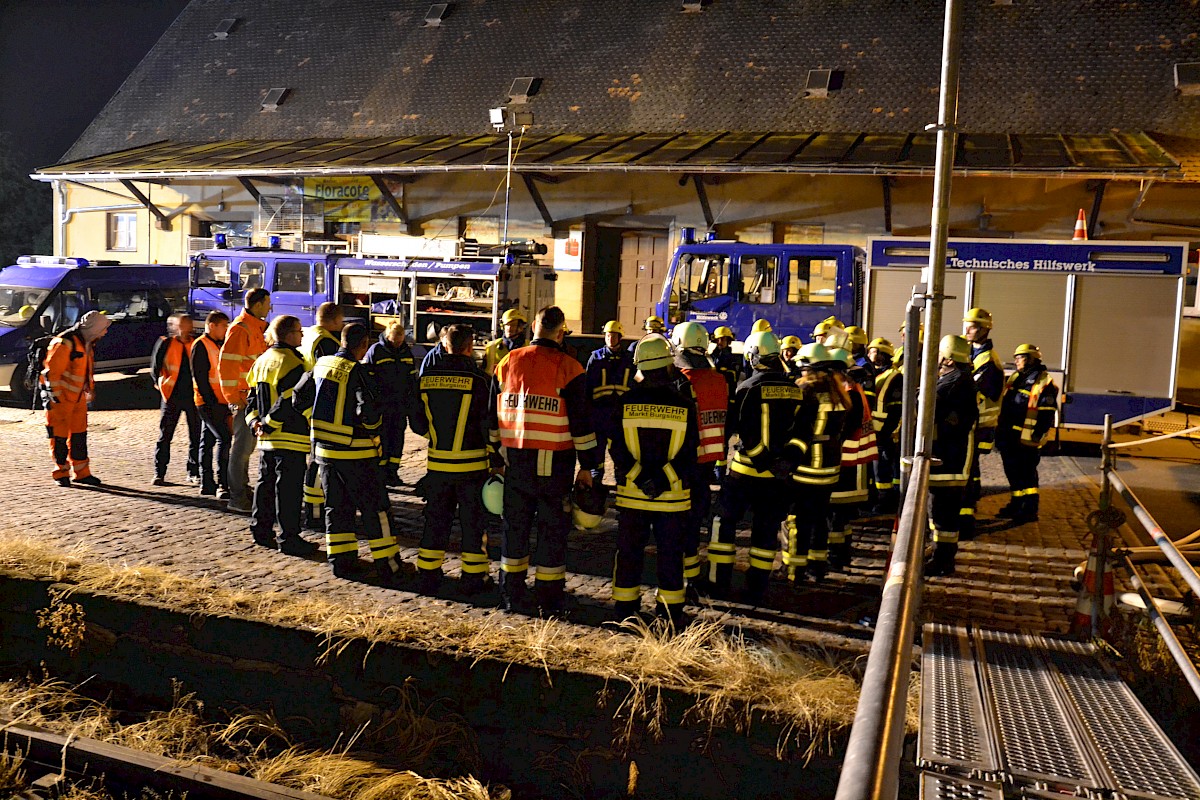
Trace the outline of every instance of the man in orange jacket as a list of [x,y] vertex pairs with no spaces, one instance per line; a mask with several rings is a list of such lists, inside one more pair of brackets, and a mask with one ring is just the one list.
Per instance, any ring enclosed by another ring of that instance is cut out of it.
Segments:
[[48,348],[39,385],[46,405],[46,425],[55,466],[52,476],[60,486],[68,487],[72,484],[69,475],[73,472],[75,484],[100,485],[101,481],[91,474],[87,449],[87,406],[93,395],[94,343],[105,335],[112,321],[95,310],[84,315],[79,322],[53,339]]
[[187,464],[187,476],[189,484],[198,485],[200,481],[199,451],[201,438],[201,425],[196,408],[192,383],[190,352],[192,344],[193,322],[185,313],[175,313],[167,318],[168,335],[159,339],[151,355],[151,370],[162,399],[160,407],[160,429],[155,454],[155,486],[167,485],[166,474],[170,458],[171,443],[181,415],[186,419],[189,441]]
[[243,310],[230,326],[220,352],[219,367],[223,394],[232,415],[232,441],[229,455],[228,474],[230,497],[228,509],[243,514],[251,513],[251,488],[249,482],[249,462],[256,445],[256,438],[244,415],[249,391],[248,375],[256,359],[267,350],[265,335],[267,324],[266,319],[271,309],[270,293],[261,287],[245,292]]

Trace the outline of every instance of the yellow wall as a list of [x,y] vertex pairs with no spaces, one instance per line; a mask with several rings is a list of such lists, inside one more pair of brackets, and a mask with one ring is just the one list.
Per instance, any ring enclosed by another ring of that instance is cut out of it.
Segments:
[[[109,259],[132,264],[145,263],[186,264],[186,237],[196,234],[199,224],[193,213],[202,209],[184,193],[169,187],[141,183],[137,186],[164,214],[170,216],[171,230],[162,230],[156,217],[139,203],[121,184],[100,184],[95,187],[63,184],[56,199],[55,255],[84,257],[92,260]],[[136,250],[109,250],[108,231],[109,215],[116,213],[136,213]],[[60,224],[65,212],[70,214],[65,224]]]

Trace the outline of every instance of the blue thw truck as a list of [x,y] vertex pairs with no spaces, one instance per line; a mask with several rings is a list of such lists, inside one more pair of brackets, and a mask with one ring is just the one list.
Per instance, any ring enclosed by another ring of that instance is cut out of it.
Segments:
[[[1002,359],[1009,360],[1017,344],[1028,342],[1038,345],[1066,396],[1059,421],[1066,427],[1098,428],[1108,413],[1118,425],[1172,409],[1176,392],[1187,244],[1163,242],[989,240],[951,239],[948,246],[943,330],[935,334],[961,333],[961,318],[969,307],[986,307],[997,321],[992,338]],[[829,316],[864,327],[871,336],[897,340],[905,309],[929,256],[929,240],[904,237],[870,238],[867,250],[848,244],[750,244],[733,241],[685,242],[675,252],[657,311],[671,325],[690,320],[701,322],[710,332],[727,325],[743,340],[755,319],[766,319],[780,336],[794,334],[809,342],[814,325]]]

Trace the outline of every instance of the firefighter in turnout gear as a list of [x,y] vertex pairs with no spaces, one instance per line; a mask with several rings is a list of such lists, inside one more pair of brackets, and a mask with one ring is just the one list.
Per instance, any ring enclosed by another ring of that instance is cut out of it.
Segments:
[[602,482],[604,475],[604,461],[606,446],[621,433],[617,413],[622,398],[632,384],[636,369],[630,348],[622,346],[623,327],[619,321],[610,320],[603,327],[605,345],[592,352],[586,365],[586,385],[591,402],[593,422],[597,441],[597,467],[592,473],[593,480],[598,483]]
[[994,443],[1002,393],[1005,381],[1004,370],[990,338],[993,323],[991,314],[983,308],[971,308],[963,319],[964,336],[971,345],[972,375],[976,388],[979,413],[975,436],[975,444],[968,482],[961,511],[960,539],[970,539],[975,535],[976,509],[981,493],[980,458],[991,452]]
[[665,325],[662,319],[654,314],[645,319],[643,327],[643,331],[648,334],[655,333],[665,336],[666,330]]
[[780,356],[779,340],[771,332],[757,332],[747,338],[746,351],[752,363],[753,374],[738,386],[728,427],[740,437],[741,447],[732,454],[728,474],[718,500],[718,509],[712,523],[708,553],[708,592],[721,598],[729,593],[735,557],[736,527],[748,510],[753,509],[749,570],[746,576],[746,597],[749,602],[758,603],[764,596],[776,553],[778,531],[790,506],[790,496],[786,488],[794,465],[784,462],[783,458],[803,392],[786,376]]
[[[252,537],[257,544],[279,550],[288,555],[308,556],[318,551],[318,547],[300,537],[304,473],[311,445],[308,419],[290,404],[280,404],[277,414],[271,414],[280,400],[290,398],[297,384],[306,371],[298,347],[304,333],[298,317],[282,315],[273,320],[267,331],[268,350],[255,361],[250,371],[246,421],[256,435],[260,458],[258,478],[253,497]],[[277,539],[274,528],[277,521],[281,530]]]
[[[219,363],[220,352],[229,324],[229,318],[224,312],[213,310],[206,316],[204,334],[195,340],[191,347],[191,371],[194,388],[194,398],[199,418],[204,428],[199,453],[201,484],[200,494],[228,500],[228,455],[232,432],[230,411],[222,391]],[[216,464],[214,473],[214,450]]]
[[72,473],[76,484],[101,485],[101,481],[91,473],[87,444],[87,408],[93,394],[94,344],[107,333],[111,321],[100,312],[92,311],[85,314],[78,323],[55,337],[49,344],[38,384],[46,410],[46,426],[55,467],[51,477],[61,486],[70,487]]
[[398,486],[403,484],[399,471],[404,449],[405,431],[416,412],[414,405],[416,394],[416,376],[414,357],[406,338],[406,332],[402,323],[392,320],[368,350],[364,360],[374,381],[382,404],[383,424],[382,434],[385,482],[388,486]]
[[[535,567],[536,599],[544,614],[558,614],[565,611],[566,541],[571,526],[569,497],[573,483],[592,486],[591,470],[597,467],[597,450],[582,365],[560,349],[566,321],[560,308],[553,306],[538,311],[534,326],[534,338],[530,345],[511,352],[498,366],[493,378],[489,405],[490,437],[494,447],[502,447],[505,462],[504,517],[500,587],[506,609],[525,606],[526,579],[531,563]],[[537,543],[531,562],[528,538],[536,527]],[[576,457],[581,467],[576,474]]]
[[167,485],[166,474],[170,458],[170,447],[180,416],[184,417],[187,425],[189,442],[186,467],[188,483],[200,484],[199,450],[201,439],[201,425],[197,412],[192,385],[190,354],[192,342],[193,321],[185,314],[175,313],[167,318],[167,336],[160,338],[151,354],[151,372],[161,396],[159,433],[155,453],[155,478],[152,485]]
[[879,457],[875,464],[875,485],[878,500],[874,511],[883,514],[892,514],[898,509],[900,468],[899,438],[903,399],[904,368],[899,361],[894,362],[890,359],[894,352],[892,345],[885,339],[874,339],[868,348],[868,353],[874,355],[873,361],[878,370],[875,380],[875,395],[871,411]]
[[[845,350],[835,350],[831,352],[835,372],[846,377],[845,387],[850,401],[846,416],[845,435],[841,449],[840,474],[830,496],[829,531],[828,537],[829,551],[828,568],[842,573],[850,565],[852,549],[852,523],[859,515],[860,508],[870,498],[869,466],[879,459],[873,424],[870,397],[858,379],[861,372],[855,365],[853,354]],[[817,569],[813,576],[819,577]],[[839,358],[844,367],[839,366]]]
[[[377,575],[386,586],[397,586],[399,577],[398,547],[391,531],[388,500],[379,467],[381,412],[367,369],[359,363],[370,345],[370,335],[365,325],[354,323],[342,330],[341,347],[335,355],[321,357],[295,388],[291,400],[298,412],[310,412],[313,442],[325,498],[326,550],[335,576],[356,577],[360,572],[355,524],[356,514],[361,514],[362,527],[368,539]],[[282,397],[276,407],[288,400]]]
[[698,552],[701,527],[710,527],[708,521],[711,511],[711,482],[720,480],[715,467],[725,460],[727,439],[725,427],[729,403],[728,387],[724,377],[716,370],[706,354],[709,343],[707,332],[700,323],[686,322],[676,326],[672,333],[672,341],[676,348],[674,363],[687,382],[680,381],[681,390],[695,400],[699,430],[699,452],[690,468],[691,509],[686,522],[684,541],[684,569],[689,589],[698,588],[701,569]]
[[484,591],[489,574],[482,489],[489,475],[488,407],[490,382],[473,359],[473,331],[468,325],[451,325],[446,332],[447,354],[421,374],[418,386],[420,412],[414,413],[410,421],[414,431],[428,439],[427,472],[421,483],[425,501],[424,526],[417,562],[420,592],[429,595],[436,594],[442,579],[444,559],[453,521],[457,512],[462,533],[460,590],[468,596]]
[[1059,390],[1042,363],[1040,350],[1032,344],[1020,344],[1015,351],[1016,372],[1008,377],[1001,403],[997,428],[996,443],[1013,496],[998,516],[1011,518],[1015,523],[1037,521],[1039,512],[1039,475],[1040,451],[1055,423]]
[[791,482],[785,490],[790,502],[790,514],[784,562],[789,580],[799,580],[809,575],[818,581],[824,578],[829,562],[829,531],[827,518],[831,496],[841,472],[841,450],[847,419],[847,412],[853,406],[845,374],[845,361],[822,344],[813,343],[802,348],[798,356],[802,377],[796,382],[798,400],[791,428],[785,432],[781,463],[787,465],[785,475]]
[[799,337],[792,335],[784,337],[781,341],[781,356],[786,373],[794,379],[800,378],[800,368],[794,361],[802,345]]
[[977,393],[971,374],[971,346],[962,336],[946,335],[939,343],[939,375],[936,388],[932,457],[940,461],[931,467],[929,476],[930,520],[934,544],[933,558],[925,567],[926,576],[952,576],[955,570],[954,559],[958,549],[960,513],[974,449],[974,431],[978,415]]
[[665,337],[651,333],[637,343],[634,359],[643,378],[626,395],[618,410],[622,435],[613,440],[612,451],[617,483],[616,504],[619,516],[612,592],[618,621],[636,614],[641,604],[641,579],[646,545],[652,533],[657,547],[657,598],[661,614],[677,627],[682,624],[685,595],[684,542],[691,504],[690,480],[693,474],[699,440],[696,407],[689,396],[682,393],[673,373],[673,353]]
[[488,342],[485,347],[483,359],[483,370],[488,377],[493,376],[500,361],[511,352],[525,345],[526,341],[525,331],[527,323],[526,317],[516,308],[510,308],[504,312],[501,318],[503,333],[501,337]]
[[[305,370],[311,372],[319,358],[335,354],[340,347],[340,336],[345,324],[343,311],[336,303],[326,302],[318,306],[315,316],[315,324],[304,329],[301,343],[298,351],[302,357]],[[324,497],[321,485],[318,465],[314,457],[308,464],[304,478],[304,515],[306,527],[315,530],[324,530]]]

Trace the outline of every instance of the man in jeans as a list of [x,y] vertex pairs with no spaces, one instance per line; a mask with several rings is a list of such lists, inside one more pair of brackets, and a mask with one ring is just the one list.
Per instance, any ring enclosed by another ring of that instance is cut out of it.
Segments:
[[244,307],[230,327],[220,353],[220,370],[222,389],[232,415],[232,440],[229,457],[228,476],[230,493],[229,510],[244,514],[251,513],[251,488],[249,482],[249,460],[256,446],[256,437],[246,421],[244,412],[249,391],[248,374],[255,361],[267,348],[265,339],[266,319],[271,309],[270,293],[261,287],[246,291],[244,298]]
[[[228,500],[228,460],[231,437],[230,412],[223,393],[219,369],[220,349],[224,343],[229,324],[229,317],[223,311],[213,310],[206,316],[204,334],[195,340],[191,347],[191,373],[194,386],[194,399],[198,415],[203,427],[199,456],[201,479],[200,495],[215,496],[221,500]],[[214,477],[214,449],[216,464],[216,474]]]

